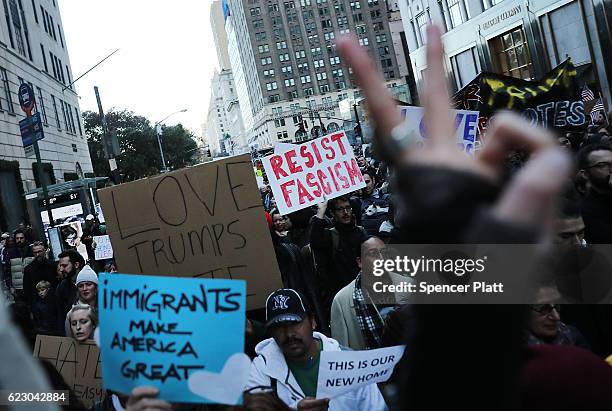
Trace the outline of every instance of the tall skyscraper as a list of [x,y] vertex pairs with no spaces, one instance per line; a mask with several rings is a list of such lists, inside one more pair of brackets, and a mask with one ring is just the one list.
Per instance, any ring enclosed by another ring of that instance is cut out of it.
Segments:
[[226,29],[228,36],[230,59],[234,73],[249,145],[260,149],[271,146],[275,141],[300,141],[324,131],[355,126],[340,117],[338,101],[359,98],[359,91],[354,89],[351,73],[343,66],[336,48],[336,35],[352,32],[357,35],[361,44],[367,47],[390,86],[403,84],[398,68],[388,21],[388,12],[385,0],[224,0],[226,5]]
[[211,5],[210,16],[210,22],[218,60],[220,70],[224,70],[231,69],[231,66],[228,53],[228,42],[226,33],[224,28],[225,24],[223,6],[221,0],[214,0]]

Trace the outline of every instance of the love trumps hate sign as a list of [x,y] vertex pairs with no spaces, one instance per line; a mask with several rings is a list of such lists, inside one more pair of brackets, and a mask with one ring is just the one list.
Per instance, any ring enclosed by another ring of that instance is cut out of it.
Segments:
[[99,309],[100,313],[100,339],[103,380],[106,388],[127,394],[135,387],[143,385],[154,386],[160,389],[160,398],[172,402],[236,404],[240,402],[244,385],[248,376],[250,361],[244,352],[246,288],[245,280],[186,279],[169,277],[100,273]]
[[364,187],[366,185],[354,155],[353,150],[344,132],[338,132],[298,145],[283,145],[282,151],[263,158],[262,162],[278,207],[281,214],[287,214],[347,194]]
[[215,161],[132,182],[97,190],[103,207],[115,260],[123,273],[187,277],[248,280],[247,304],[249,309],[264,308],[267,295],[282,286],[280,274],[265,217],[260,194],[254,175],[250,156],[246,154]]
[[391,347],[360,351],[321,351],[317,390],[317,398],[333,398],[348,392],[361,388],[370,384],[387,381],[391,376],[396,365],[402,358],[405,346],[401,345]]

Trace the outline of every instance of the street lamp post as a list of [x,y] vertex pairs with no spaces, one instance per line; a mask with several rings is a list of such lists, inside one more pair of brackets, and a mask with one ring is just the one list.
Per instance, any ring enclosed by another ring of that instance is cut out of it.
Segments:
[[161,124],[166,120],[172,116],[176,114],[185,112],[188,110],[186,109],[179,110],[168,115],[161,120],[155,123],[154,128],[155,128],[158,142],[160,153],[162,165],[162,172],[167,172],[168,170],[165,160],[161,141],[161,137],[162,131]]

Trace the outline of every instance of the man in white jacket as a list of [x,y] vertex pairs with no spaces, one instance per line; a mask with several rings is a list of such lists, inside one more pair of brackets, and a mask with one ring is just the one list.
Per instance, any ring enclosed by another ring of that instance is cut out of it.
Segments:
[[315,399],[317,386],[320,356],[321,351],[338,351],[342,349],[336,340],[314,331],[316,324],[314,317],[309,311],[303,298],[297,291],[290,289],[280,289],[269,295],[266,304],[266,325],[272,337],[259,343],[254,350],[258,355],[253,361],[246,390],[250,392],[273,390],[280,400],[290,407],[298,410],[319,411],[327,410],[332,411],[387,410],[386,404],[376,384],[367,386],[331,399]]

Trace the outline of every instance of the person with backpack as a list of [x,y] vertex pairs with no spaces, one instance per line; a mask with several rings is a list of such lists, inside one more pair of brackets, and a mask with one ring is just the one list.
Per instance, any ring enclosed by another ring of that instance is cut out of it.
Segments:
[[[361,245],[368,237],[364,228],[355,224],[353,216],[353,209],[348,197],[343,196],[318,205],[317,214],[312,218],[311,225],[310,244],[316,268],[317,286],[319,293],[322,310],[325,315],[329,315],[333,299],[337,292],[354,280],[360,269],[357,263],[357,259],[360,255]],[[328,207],[330,209],[333,221],[328,220],[325,216]],[[325,322],[329,323],[328,317]]]

